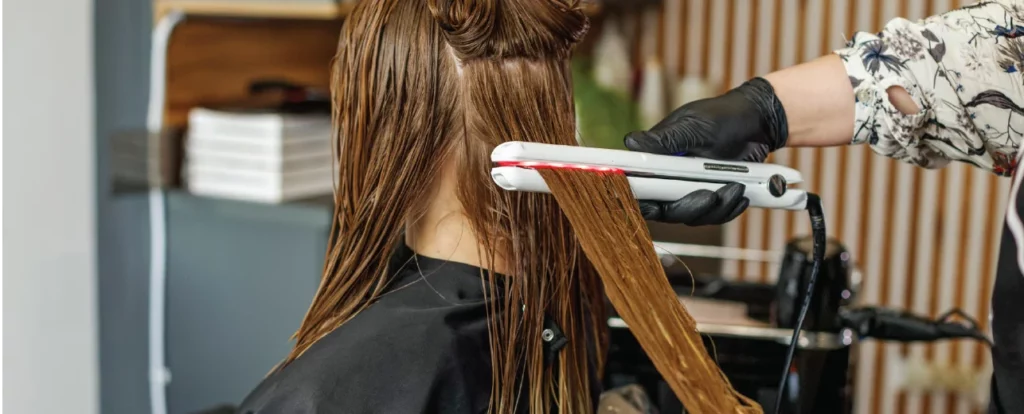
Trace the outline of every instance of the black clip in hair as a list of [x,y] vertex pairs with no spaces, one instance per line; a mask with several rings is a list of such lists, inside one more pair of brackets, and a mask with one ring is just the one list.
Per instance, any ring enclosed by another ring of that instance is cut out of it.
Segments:
[[544,343],[544,362],[545,366],[549,366],[553,364],[558,352],[567,345],[569,341],[555,321],[547,315],[545,315],[544,324],[544,328],[542,332],[541,337]]

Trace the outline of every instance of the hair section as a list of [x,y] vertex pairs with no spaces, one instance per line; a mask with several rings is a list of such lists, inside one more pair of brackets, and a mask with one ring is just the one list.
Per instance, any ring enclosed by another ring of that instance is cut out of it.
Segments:
[[334,140],[338,166],[333,220],[321,283],[295,337],[297,343],[285,362],[295,360],[312,344],[370,305],[384,290],[392,270],[388,268],[388,258],[401,240],[405,224],[422,213],[422,204],[460,128],[453,117],[457,102],[454,62],[444,54],[446,40],[421,2],[401,0],[381,0],[360,3],[349,17],[342,30],[332,74]]
[[652,247],[652,240],[625,176],[620,174],[570,170],[547,169],[539,171],[571,222],[582,246],[603,280],[608,297],[665,380],[684,404],[687,411],[699,414],[738,413],[762,413],[761,408],[752,400],[735,391],[717,365],[709,356],[695,322],[677,298]]

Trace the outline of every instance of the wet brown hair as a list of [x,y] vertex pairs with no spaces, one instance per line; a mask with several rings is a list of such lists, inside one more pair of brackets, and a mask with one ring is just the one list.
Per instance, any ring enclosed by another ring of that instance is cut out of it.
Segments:
[[541,174],[572,224],[581,245],[604,281],[607,294],[619,315],[625,321],[652,362],[689,412],[700,414],[735,413],[763,413],[757,403],[735,391],[717,365],[709,356],[694,321],[679,301],[652,246],[651,238],[625,176],[620,174],[597,174],[586,171],[562,170],[543,170]]
[[[692,412],[737,412],[738,399],[707,354],[691,320],[672,295],[624,177],[544,171],[556,196],[501,191],[489,178],[491,149],[505,141],[522,141],[576,145],[576,128],[569,60],[573,47],[588,29],[588,21],[575,0],[376,0],[360,2],[343,28],[332,77],[336,149],[339,165],[334,218],[321,285],[296,336],[297,343],[285,363],[300,357],[309,346],[371,305],[385,290],[394,268],[388,268],[388,257],[402,241],[403,230],[421,216],[442,169],[453,164],[459,178],[456,193],[479,244],[482,263],[506,263],[505,276],[483,270],[482,282],[489,297],[488,320],[493,373],[491,412],[511,413],[522,400],[529,412],[594,412],[588,378],[600,374],[606,340],[603,279],[611,285],[610,298],[636,333],[678,395]],[[561,327],[570,341],[552,367],[544,366],[541,336],[545,314]],[[630,303],[643,303],[663,316],[653,317],[627,309]],[[584,223],[587,214],[610,216],[615,220]],[[587,361],[598,361],[595,374]],[[603,253],[623,263],[610,263]]]

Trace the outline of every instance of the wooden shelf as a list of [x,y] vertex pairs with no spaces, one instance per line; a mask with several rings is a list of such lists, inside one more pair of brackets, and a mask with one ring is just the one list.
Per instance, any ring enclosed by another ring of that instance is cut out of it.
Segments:
[[239,105],[251,99],[249,86],[253,81],[279,80],[327,90],[330,82],[330,62],[336,51],[341,20],[302,20],[286,19],[264,20],[225,20],[196,19],[182,23],[175,31],[167,52],[165,126],[169,128],[185,127],[189,110],[195,107],[226,107]]
[[167,13],[172,10],[180,10],[189,15],[215,17],[270,18],[281,19],[330,20],[341,19],[351,12],[355,4],[350,2],[339,4],[319,1],[315,2],[263,0],[156,0],[154,10],[155,16],[157,20]]

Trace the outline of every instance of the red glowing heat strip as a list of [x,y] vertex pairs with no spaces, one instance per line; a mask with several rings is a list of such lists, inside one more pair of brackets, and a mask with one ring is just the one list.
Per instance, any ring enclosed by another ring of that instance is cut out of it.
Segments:
[[524,161],[501,161],[496,164],[502,167],[519,167],[533,169],[559,169],[578,170],[610,173],[617,174],[625,174],[621,168],[594,166],[579,164],[556,163],[550,162]]

